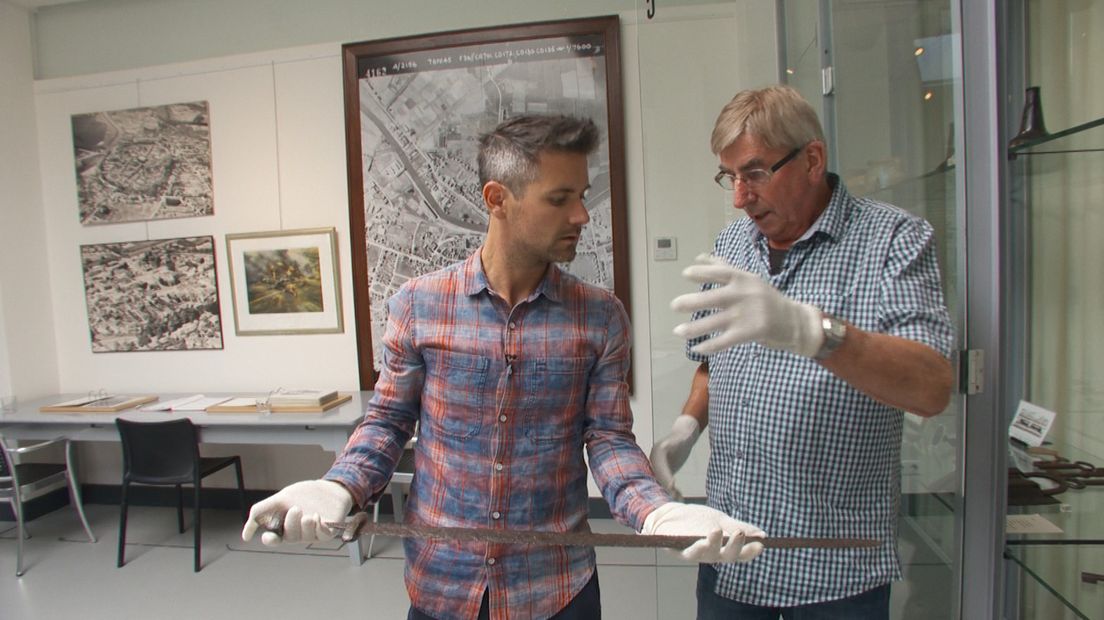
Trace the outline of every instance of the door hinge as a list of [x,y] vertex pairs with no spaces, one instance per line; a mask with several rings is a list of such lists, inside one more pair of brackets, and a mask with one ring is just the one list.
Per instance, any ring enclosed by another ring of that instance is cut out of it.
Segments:
[[833,94],[834,90],[834,81],[833,66],[827,66],[822,68],[822,96],[829,96]]
[[968,395],[974,395],[982,392],[984,373],[984,350],[959,350],[959,392]]

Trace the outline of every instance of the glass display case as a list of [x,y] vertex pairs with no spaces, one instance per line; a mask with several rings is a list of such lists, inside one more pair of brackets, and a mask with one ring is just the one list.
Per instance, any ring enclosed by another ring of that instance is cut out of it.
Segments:
[[[1098,65],[1104,54],[1104,0],[1020,1],[1011,4],[1007,26],[1010,58],[1008,73],[1010,100],[1006,102],[1010,217],[1015,222],[1013,246],[1020,250],[1021,265],[1012,272],[1016,297],[1026,308],[1021,321],[1022,383],[1005,387],[1017,396],[1058,414],[1045,446],[1089,472],[1104,473],[1104,334],[1104,285],[1099,268],[1104,255],[1099,233],[1104,229],[1104,85]],[[1009,589],[1009,618],[1104,618],[1104,576],[1104,541],[1104,486],[1097,480],[1084,487],[1054,492],[1055,505],[1009,506],[1009,513],[1038,514],[1061,529],[1061,533],[1008,536],[1006,556],[1016,587]]]

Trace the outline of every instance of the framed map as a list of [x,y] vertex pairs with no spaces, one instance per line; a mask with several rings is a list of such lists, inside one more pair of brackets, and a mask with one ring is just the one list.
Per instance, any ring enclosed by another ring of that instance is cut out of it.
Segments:
[[82,245],[81,253],[92,352],[164,351],[223,349],[213,236],[197,237]]
[[78,190],[80,222],[89,225],[213,215],[213,203],[209,107],[205,101],[72,115],[71,120]]
[[372,389],[378,374],[388,299],[405,281],[464,259],[481,245],[488,225],[476,165],[479,136],[514,115],[539,113],[560,114],[591,118],[601,130],[601,144],[589,161],[590,190],[587,206],[591,219],[579,241],[577,257],[564,268],[587,282],[612,290],[629,309],[624,157],[618,17],[612,16],[457,31],[343,45],[343,60],[351,241],[361,389]]

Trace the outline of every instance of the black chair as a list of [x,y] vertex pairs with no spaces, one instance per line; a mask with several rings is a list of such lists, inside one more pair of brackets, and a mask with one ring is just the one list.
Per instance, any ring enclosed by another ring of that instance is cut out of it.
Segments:
[[120,528],[117,566],[122,567],[125,562],[125,539],[127,520],[129,486],[133,483],[161,486],[175,486],[177,491],[177,512],[179,532],[184,533],[182,484],[191,484],[194,488],[194,569],[197,573],[201,568],[201,544],[200,540],[201,518],[200,505],[201,479],[230,465],[235,467],[242,522],[246,521],[247,515],[240,456],[231,456],[206,458],[199,455],[197,430],[191,420],[185,419],[156,422],[138,422],[117,418],[116,423],[121,439],[123,454],[123,475],[120,506]]
[[[73,444],[65,436],[28,446],[12,448],[0,434],[0,500],[10,504],[17,523],[17,557],[16,574],[18,578],[24,574],[23,561],[23,540],[31,536],[27,533],[24,517],[24,503],[62,488],[68,488],[70,502],[76,510],[90,542],[96,542],[96,538],[92,531],[84,514],[79,484],[74,469]],[[24,456],[55,445],[64,445],[66,463],[23,463],[18,461]]]

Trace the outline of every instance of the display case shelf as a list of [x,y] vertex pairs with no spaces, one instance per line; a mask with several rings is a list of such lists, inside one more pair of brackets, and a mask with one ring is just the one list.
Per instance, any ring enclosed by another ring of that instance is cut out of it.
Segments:
[[1042,137],[1033,139],[1017,145],[1008,147],[1009,159],[1014,159],[1019,156],[1085,152],[1097,152],[1104,151],[1104,147],[1096,148],[1064,148],[1041,150],[1033,150],[1039,146],[1054,142],[1061,139],[1081,134],[1089,130],[1104,124],[1104,116]]

